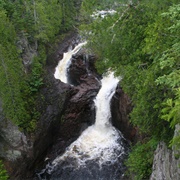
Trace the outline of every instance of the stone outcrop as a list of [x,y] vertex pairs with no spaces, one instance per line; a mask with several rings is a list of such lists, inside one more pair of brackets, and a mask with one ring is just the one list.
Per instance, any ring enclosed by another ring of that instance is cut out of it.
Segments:
[[25,73],[26,72],[29,70],[29,66],[30,66],[34,58],[35,57],[36,57],[38,53],[37,50],[38,46],[36,41],[34,44],[30,44],[30,43],[25,32],[21,31],[22,32],[18,34],[18,38],[17,45],[18,48],[21,52],[21,56],[24,68]]
[[0,122],[0,136],[1,140],[0,147],[0,157],[6,159],[10,161],[12,161],[16,160],[22,156],[22,153],[26,153],[28,148],[30,148],[28,145],[26,137],[23,133],[19,131],[18,127],[14,125],[11,121],[7,120],[3,120],[1,121]]
[[[154,154],[154,159],[153,163],[152,172],[150,179],[151,180],[179,180],[180,178],[180,160],[179,156],[180,154],[180,150],[175,147],[171,148],[173,149],[168,149],[167,145],[163,142],[160,142]],[[175,136],[180,133],[180,125],[176,125]]]
[[112,121],[112,123],[116,128],[120,130],[126,139],[130,141],[135,143],[139,138],[140,138],[138,134],[138,130],[134,127],[133,126],[129,121],[129,114],[132,110],[132,106],[130,98],[126,95],[120,86],[118,86],[116,90],[115,94],[112,99],[111,102]]

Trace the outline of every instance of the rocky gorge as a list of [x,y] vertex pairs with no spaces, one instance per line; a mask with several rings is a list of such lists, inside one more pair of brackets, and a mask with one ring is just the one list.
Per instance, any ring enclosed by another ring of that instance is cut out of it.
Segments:
[[[6,120],[1,117],[1,157],[5,158],[5,163],[12,179],[31,179],[35,177],[35,171],[38,171],[38,168],[43,167],[44,160],[47,158],[52,158],[57,154],[62,153],[69,144],[79,137],[82,131],[94,123],[95,115],[95,109],[93,101],[100,88],[100,84],[99,81],[101,77],[96,71],[94,64],[96,59],[95,55],[85,55],[83,50],[73,56],[71,64],[68,71],[70,80],[74,86],[66,84],[54,78],[54,70],[65,51],[67,51],[70,46],[74,47],[78,40],[77,35],[73,33],[66,38],[58,47],[56,51],[47,58],[46,69],[46,74],[44,79],[45,85],[40,92],[44,98],[43,102],[39,101],[39,111],[41,112],[41,116],[37,130],[33,135],[29,136],[18,130],[18,128],[9,121]],[[124,94],[120,87],[116,91],[116,95],[112,102],[112,107],[117,112],[117,117],[113,117],[115,125],[120,127],[124,120],[125,121],[124,130],[126,138],[132,140],[133,135],[128,134],[128,127],[133,128],[128,125],[127,118],[129,111],[129,100]],[[113,107],[121,101],[125,101],[124,105],[117,105],[117,108]]]
[[[38,108],[41,113],[40,119],[38,123],[36,132],[30,135],[19,131],[17,127],[9,121],[4,118],[2,114],[2,109],[0,104],[0,120],[1,126],[0,130],[1,134],[0,155],[5,160],[5,164],[10,174],[10,179],[24,180],[27,179],[38,179],[36,173],[40,171],[47,163],[48,159],[54,159],[57,154],[62,154],[69,145],[80,136],[80,135],[86,128],[94,123],[95,117],[95,107],[93,101],[99,90],[101,85],[100,83],[101,75],[97,73],[95,66],[96,56],[91,54],[86,55],[86,49],[84,48],[72,57],[72,62],[68,70],[69,80],[72,85],[66,84],[54,78],[54,72],[59,60],[61,60],[64,52],[68,51],[69,46],[73,48],[78,42],[79,40],[77,33],[73,33],[68,36],[60,43],[55,51],[48,56],[46,63],[44,81],[45,85],[41,88],[40,93],[43,97],[43,101],[39,100],[38,104]],[[141,137],[138,133],[138,129],[132,126],[128,116],[132,109],[131,101],[129,97],[125,94],[119,85],[111,101],[112,123],[115,127],[121,131],[124,136],[128,141],[133,143],[138,141]],[[171,150],[162,150],[167,148],[165,146],[162,142],[158,147],[155,157],[153,168],[153,170],[157,170],[158,163],[162,161],[161,155],[164,153],[168,153],[172,154]],[[150,179],[168,179],[166,175],[162,175],[156,176],[154,171]],[[178,179],[179,175],[178,173],[173,179]],[[167,160],[167,163],[173,163],[174,161]],[[178,163],[175,161],[175,165],[171,165],[177,167]],[[173,171],[174,168],[169,168],[169,171]],[[158,156],[157,152],[162,154]]]

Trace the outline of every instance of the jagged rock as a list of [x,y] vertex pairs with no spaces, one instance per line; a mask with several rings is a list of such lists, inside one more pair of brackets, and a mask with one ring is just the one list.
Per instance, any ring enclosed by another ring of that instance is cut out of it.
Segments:
[[[86,82],[86,83],[93,78],[93,79],[97,79],[95,80],[98,81],[98,78],[100,78],[99,73],[98,75],[94,66],[95,60],[95,56],[91,55],[89,55],[81,54],[83,53],[82,50],[80,55],[78,52],[78,54],[73,56],[71,61],[71,65],[69,66],[68,73],[68,79],[70,83],[76,86],[82,84],[80,83]],[[90,82],[89,84],[93,85],[94,83],[92,83]],[[95,85],[98,83],[96,82],[95,82]],[[88,80],[87,78],[88,76]]]
[[25,134],[18,129],[18,127],[9,120],[6,119],[3,115],[3,111],[2,106],[0,101],[0,158],[4,160],[5,164],[6,167],[10,175],[11,174],[16,174],[16,172],[20,167],[22,163],[19,164],[19,162],[23,162],[23,159],[27,159],[30,155],[30,150],[32,150],[32,145],[29,141]]
[[116,128],[120,130],[126,139],[131,141],[132,142],[136,142],[139,137],[138,132],[138,130],[134,127],[132,125],[129,121],[129,113],[131,112],[132,108],[132,106],[130,98],[125,94],[120,86],[118,86],[116,90],[115,94],[112,99],[111,102],[112,121],[112,123]]
[[[84,68],[81,72],[80,80],[80,84],[76,86],[72,86],[68,85],[71,89],[71,93],[67,100],[65,105],[64,108],[63,114],[59,120],[60,124],[58,133],[55,135],[57,136],[56,141],[53,145],[52,149],[48,152],[48,157],[54,158],[57,154],[61,154],[69,144],[73,141],[78,138],[82,131],[94,122],[95,118],[95,110],[93,101],[99,90],[100,86],[99,81],[98,81],[96,76],[92,74],[93,75],[87,75],[86,69],[85,65]],[[76,57],[77,59],[76,66],[71,69],[71,71],[78,71],[82,64],[83,58],[83,57],[80,53],[78,56],[74,57],[74,62]],[[57,80],[55,80],[59,82],[61,81]]]
[[[163,142],[160,142],[154,154],[154,159],[153,163],[152,172],[150,179],[151,180],[179,180],[180,178],[180,170],[179,166],[180,164],[180,160],[179,156],[177,157],[176,158],[177,154],[180,154],[179,150],[174,147],[172,149],[168,149],[167,145]],[[176,133],[180,133],[180,125],[176,125],[175,136],[178,134]]]

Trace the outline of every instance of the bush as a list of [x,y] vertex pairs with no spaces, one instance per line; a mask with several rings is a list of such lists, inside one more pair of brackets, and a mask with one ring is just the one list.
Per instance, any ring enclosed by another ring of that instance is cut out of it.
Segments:
[[7,180],[8,178],[7,172],[4,167],[3,163],[0,159],[0,179],[3,180]]
[[128,168],[127,175],[131,177],[135,180],[148,179],[150,175],[152,170],[153,156],[154,151],[156,148],[158,143],[155,139],[151,139],[145,143],[137,143],[133,148],[132,146],[132,151],[130,152],[128,160],[127,159],[126,164]]

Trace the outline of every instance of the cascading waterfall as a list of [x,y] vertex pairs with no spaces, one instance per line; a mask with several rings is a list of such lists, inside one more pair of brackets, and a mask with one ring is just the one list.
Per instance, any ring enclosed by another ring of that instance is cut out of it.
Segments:
[[[114,77],[114,72],[109,72],[101,79],[101,88],[94,101],[96,109],[96,117],[95,124],[89,127],[82,133],[80,137],[67,148],[65,153],[53,160],[51,164],[47,164],[46,168],[39,175],[40,179],[42,179],[41,174],[46,173],[45,179],[51,179],[74,180],[99,180],[122,179],[124,170],[123,160],[127,154],[127,147],[126,142],[122,135],[116,128],[112,126],[111,121],[110,101],[115,92],[117,85],[121,78]],[[80,48],[86,43],[81,43],[72,50],[72,51],[64,54],[64,58],[58,65],[54,76],[64,82],[67,82],[67,69],[70,64],[70,60],[71,56],[80,50]]]
[[56,166],[60,161],[65,161],[67,157],[68,158],[73,158],[76,162],[76,166],[75,168],[86,165],[86,161],[93,160],[99,161],[98,162],[100,166],[108,161],[113,161],[117,158],[113,156],[115,151],[119,151],[124,154],[124,147],[119,145],[118,140],[120,136],[119,132],[111,125],[110,120],[111,116],[110,107],[110,101],[115,91],[117,84],[119,81],[119,79],[114,77],[112,72],[107,76],[106,76],[101,80],[102,86],[95,100],[96,112],[96,119],[95,124],[86,129],[78,139],[68,147],[67,151],[61,156],[56,158],[53,162],[52,165]]
[[68,70],[70,63],[71,65],[71,60],[72,56],[76,54],[82,47],[83,46],[87,43],[85,42],[83,42],[79,44],[72,50],[68,51],[68,52],[63,54],[63,59],[59,62],[57,67],[56,67],[54,76],[55,78],[60,80],[65,83],[68,83],[67,76],[67,68]]

